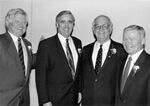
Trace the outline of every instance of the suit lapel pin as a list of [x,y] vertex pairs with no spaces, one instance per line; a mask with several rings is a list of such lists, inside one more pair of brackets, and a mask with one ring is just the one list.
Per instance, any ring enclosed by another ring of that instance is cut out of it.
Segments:
[[117,52],[116,48],[112,48],[111,50],[110,48],[110,55],[108,56],[109,58],[113,55],[117,53]]
[[28,49],[31,50],[32,50],[32,48],[29,44]]
[[133,75],[133,77],[140,68],[138,65],[134,65],[133,68],[133,73],[134,71]]
[[114,48],[112,48],[111,50],[110,48],[111,54],[116,54],[117,52],[118,51]]
[[79,48],[77,49],[79,54],[83,53],[82,52],[81,48]]

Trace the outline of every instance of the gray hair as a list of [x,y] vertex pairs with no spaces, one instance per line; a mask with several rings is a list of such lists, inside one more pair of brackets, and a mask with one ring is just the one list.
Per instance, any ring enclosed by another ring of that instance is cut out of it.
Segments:
[[7,15],[5,17],[5,26],[7,31],[10,25],[11,24],[12,24],[14,17],[18,14],[25,15],[23,16],[27,17],[27,14],[23,9],[19,8],[15,8],[17,9],[12,9],[8,11]]
[[129,30],[135,30],[139,32],[140,34],[141,35],[142,35],[144,39],[145,37],[145,32],[144,28],[138,25],[131,25],[129,26],[124,28],[124,33]]
[[67,14],[71,15],[74,23],[75,23],[75,18],[71,11],[67,10],[63,10],[65,11],[62,11],[59,13],[58,14],[56,17],[56,22],[58,22],[59,18],[63,15]]
[[138,31],[138,32],[144,40],[143,44],[143,48],[145,48],[145,36],[146,34],[144,28],[138,25],[131,25],[129,26],[124,28],[123,34],[123,36],[126,31],[134,30]]

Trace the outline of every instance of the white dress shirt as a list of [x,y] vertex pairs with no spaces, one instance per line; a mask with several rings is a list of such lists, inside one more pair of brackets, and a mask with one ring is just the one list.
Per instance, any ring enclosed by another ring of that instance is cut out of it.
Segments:
[[[76,70],[78,58],[78,55],[76,50],[75,45],[71,37],[68,38],[69,44],[69,46],[71,50],[73,57],[75,69]],[[62,46],[66,56],[67,58],[66,47],[66,38],[60,34],[58,32],[58,37]]]
[[[102,62],[101,67],[103,65],[105,60],[110,46],[111,40],[108,40],[108,41],[103,44],[101,44],[103,45],[102,48]],[[95,69],[96,61],[97,57],[99,49],[100,49],[100,45],[101,45],[98,41],[96,41],[94,45],[92,56],[93,65]]]
[[[26,47],[21,37],[21,43],[23,50],[24,59],[25,69],[25,76],[27,73],[27,67],[28,63],[27,65],[28,61],[28,57]],[[18,37],[17,37],[11,33],[9,32],[8,32],[10,35],[15,45],[17,51],[18,53]]]

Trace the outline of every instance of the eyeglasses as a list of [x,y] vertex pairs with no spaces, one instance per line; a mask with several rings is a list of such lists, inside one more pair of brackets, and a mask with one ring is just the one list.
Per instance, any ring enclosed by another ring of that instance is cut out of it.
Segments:
[[100,29],[104,30],[109,28],[109,25],[107,24],[102,24],[104,25],[96,26],[95,24],[94,29],[97,30],[102,30]]

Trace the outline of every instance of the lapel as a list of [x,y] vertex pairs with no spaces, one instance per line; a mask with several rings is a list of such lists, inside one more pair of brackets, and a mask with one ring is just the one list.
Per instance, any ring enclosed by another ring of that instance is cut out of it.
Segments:
[[[119,69],[117,70],[122,70],[117,72],[119,73],[117,77],[118,77],[117,84],[118,82],[119,93],[121,96],[121,81],[124,67],[127,57],[126,59],[125,57]],[[123,92],[124,92],[124,91],[123,90]],[[122,94],[123,94],[123,93],[122,92]]]
[[56,50],[59,54],[64,61],[65,59],[65,65],[67,65],[68,67],[67,59],[64,51],[60,41],[57,35],[55,35],[56,49]]
[[[22,70],[22,67],[20,63],[20,62],[17,50],[13,41],[10,35],[8,34],[10,33],[6,33],[6,37],[8,41],[8,52],[11,56],[11,57],[15,59],[13,60],[15,60],[17,64],[15,65],[19,67],[19,70]],[[22,72],[23,72],[24,71],[22,71]]]
[[95,66],[93,64],[92,57],[94,46],[94,45],[96,41],[92,43],[89,49],[89,51],[88,60],[92,71],[95,75],[95,71],[93,70],[95,70]]
[[[111,41],[107,55],[102,67],[101,66],[101,71],[100,72],[106,67],[108,67],[108,65],[113,56],[114,55],[116,55],[112,53],[112,49],[115,49],[115,46],[113,41],[111,39]],[[110,62],[110,64],[111,64],[111,63]]]
[[28,47],[32,45],[28,45],[28,44],[24,38],[22,39],[25,45],[27,53],[28,60],[27,63],[27,68],[26,81],[26,83],[29,78],[30,74],[30,73],[32,62],[31,58],[32,60],[32,52],[30,48]]
[[[135,79],[137,75],[137,73],[138,75],[141,70],[139,68],[136,72],[136,74],[133,69],[133,67],[128,78],[124,87],[124,91],[123,89],[122,96],[126,91],[127,93],[127,91],[131,84],[133,84]],[[146,53],[144,50],[140,55],[135,63],[135,65],[141,67],[143,64],[146,58]]]
[[[56,43],[56,54],[57,52],[60,57],[62,61],[63,60],[64,60],[63,64],[67,67],[66,72],[69,73],[70,78],[72,79],[71,71],[67,71],[71,69],[70,68],[68,64],[68,63],[65,52],[64,51],[60,41],[57,35],[57,34],[54,36],[55,40],[54,42]],[[55,44],[54,43],[54,45],[55,45]]]
[[75,46],[76,51],[78,56],[76,69],[75,78],[75,80],[79,72],[79,70],[81,59],[81,51],[82,45],[77,42],[75,38],[71,36],[74,44]]
[[[19,58],[17,50],[13,41],[9,34],[10,33],[6,33],[6,37],[8,41],[8,53],[10,54],[13,59],[14,57],[14,61],[15,60],[17,64],[15,65],[19,67],[19,71],[22,71],[23,72],[21,64]],[[27,70],[26,81],[26,83],[29,77],[31,64],[31,58],[32,60],[31,55],[31,53],[28,48],[27,46],[28,46],[25,40],[24,38],[23,41],[25,45],[27,52],[28,59],[27,66]]]

